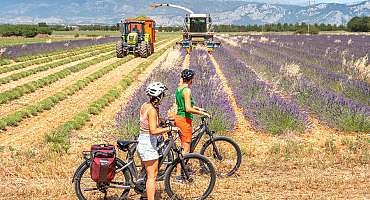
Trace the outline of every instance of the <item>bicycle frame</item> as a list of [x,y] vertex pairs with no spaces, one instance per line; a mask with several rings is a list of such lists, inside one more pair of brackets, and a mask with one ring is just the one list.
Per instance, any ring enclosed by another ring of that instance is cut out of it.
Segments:
[[193,132],[193,136],[190,149],[190,153],[192,153],[194,152],[196,147],[199,143],[204,134],[206,134],[210,136],[210,140],[213,140],[213,132],[210,131],[207,124],[206,119],[207,118],[203,117],[201,118],[202,122]]
[[[133,144],[129,150],[128,150],[126,158],[126,164],[122,167],[121,168],[116,170],[116,173],[125,170],[127,167],[131,175],[131,179],[128,184],[124,182],[124,184],[116,182],[111,182],[114,184],[118,184],[118,186],[108,186],[110,187],[117,188],[130,189],[135,188],[135,186],[139,177],[139,175],[134,159],[134,153],[136,152],[137,144]],[[164,158],[168,156],[171,150],[173,150],[177,153],[177,158],[170,164],[166,164],[166,170],[171,165],[175,163],[179,159],[183,159],[182,153],[182,149],[177,147],[175,140],[172,135],[172,133],[168,133],[168,139],[163,142],[160,147],[160,148],[166,145],[167,146],[163,152],[163,155],[159,158],[158,169],[162,166],[164,162]],[[157,179],[157,181],[163,179],[165,174],[165,173],[161,174],[158,174]],[[185,167],[183,162],[180,162],[183,168],[184,167]],[[142,178],[146,179],[146,172]],[[188,176],[189,178],[189,176],[186,171],[185,173],[187,177]]]

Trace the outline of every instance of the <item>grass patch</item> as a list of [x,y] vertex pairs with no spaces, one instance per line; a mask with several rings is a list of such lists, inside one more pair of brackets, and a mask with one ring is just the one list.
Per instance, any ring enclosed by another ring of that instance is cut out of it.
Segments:
[[254,114],[258,120],[258,121],[263,122],[261,125],[263,129],[274,135],[281,134],[289,132],[294,132],[303,133],[305,129],[305,127],[304,123],[293,116],[283,111],[282,111],[277,107],[273,105],[272,106],[253,111]]
[[338,153],[337,152],[336,139],[332,137],[327,139],[326,138],[325,144],[324,144],[326,152],[328,152],[332,154]]
[[[119,135],[121,139],[128,140],[132,139],[139,135],[140,129],[139,120],[133,117],[129,117],[127,118],[126,118],[120,127]],[[122,134],[123,133],[125,134]]]

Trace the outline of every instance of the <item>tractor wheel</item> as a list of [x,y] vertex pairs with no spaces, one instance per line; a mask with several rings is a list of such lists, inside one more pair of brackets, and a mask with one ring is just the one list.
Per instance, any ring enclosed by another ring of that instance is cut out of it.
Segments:
[[139,45],[139,53],[140,57],[145,58],[149,57],[148,56],[148,52],[147,43],[146,45],[145,41],[142,41]]
[[154,52],[154,44],[153,42],[150,46],[151,54],[155,53]]
[[154,53],[154,43],[152,43],[149,37],[148,46],[148,50],[150,55]]
[[127,55],[127,51],[126,54],[123,48],[123,41],[121,40],[119,40],[116,45],[116,50],[117,58],[122,58]]
[[147,43],[147,48],[148,56],[150,56],[152,54],[150,42],[148,45]]

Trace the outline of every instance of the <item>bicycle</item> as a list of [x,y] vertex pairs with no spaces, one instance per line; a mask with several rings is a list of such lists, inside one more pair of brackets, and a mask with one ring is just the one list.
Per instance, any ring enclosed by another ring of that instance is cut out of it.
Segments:
[[[216,180],[216,172],[210,160],[201,154],[196,153],[182,154],[182,148],[177,146],[175,142],[176,138],[173,137],[172,132],[168,132],[168,138],[161,143],[160,147],[161,155],[159,159],[159,170],[163,164],[166,170],[158,173],[157,181],[164,180],[165,190],[170,199],[198,199],[202,200],[207,198],[213,190]],[[85,173],[88,171],[91,161],[90,151],[83,151],[85,161],[77,168],[72,181],[75,186],[75,191],[79,200],[87,200],[87,196],[82,192],[91,192],[88,197],[96,198],[104,194],[104,199],[107,199],[109,189],[119,189],[123,192],[114,192],[110,198],[114,198],[122,200],[128,199],[129,192],[133,189],[136,193],[141,194],[145,193],[146,174],[140,176],[135,163],[134,156],[138,142],[136,140],[130,141],[122,141],[118,140],[117,145],[120,150],[127,152],[126,157],[126,162],[116,157],[116,175],[112,182],[100,184],[92,181],[90,177],[90,173]],[[181,166],[181,175],[184,179],[179,182],[175,177],[177,176],[176,171],[176,166]],[[169,154],[175,152],[177,158],[167,163],[164,163]],[[81,187],[81,181],[85,179],[90,180],[92,186]],[[190,189],[184,187],[196,186]],[[184,196],[189,194],[191,197]],[[200,195],[195,197],[193,195]]]
[[219,136],[215,135],[215,132],[209,129],[207,121],[208,117],[202,115],[201,119],[201,123],[198,127],[193,130],[193,136],[190,149],[190,153],[193,153],[204,135],[205,134],[209,136],[209,139],[205,141],[199,152],[200,154],[212,159],[213,164],[214,164],[216,169],[219,176],[230,176],[234,174],[239,168],[241,164],[242,160],[242,156],[240,148],[236,142],[232,139],[228,137],[224,136]]

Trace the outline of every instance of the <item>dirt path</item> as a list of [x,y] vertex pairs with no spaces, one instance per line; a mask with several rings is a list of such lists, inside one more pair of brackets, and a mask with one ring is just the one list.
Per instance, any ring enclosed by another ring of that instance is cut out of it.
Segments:
[[19,147],[29,145],[36,141],[38,142],[42,142],[45,133],[50,131],[57,127],[62,123],[69,119],[77,113],[87,107],[89,103],[97,99],[118,84],[122,77],[124,75],[146,60],[142,58],[136,58],[111,71],[111,72],[105,75],[78,92],[67,99],[61,102],[50,110],[41,113],[37,116],[24,120],[19,126],[10,128],[0,136],[0,140],[4,146],[13,145]]
[[190,65],[190,54],[186,54],[185,57],[183,64],[184,69],[189,69]]
[[[22,85],[28,82],[30,82],[38,79],[43,78],[51,74],[55,73],[72,66],[77,65],[84,62],[89,61],[99,56],[107,55],[113,52],[114,51],[110,51],[108,52],[102,53],[97,55],[88,57],[84,59],[73,62],[50,69],[40,72],[37,73],[20,79],[16,81],[10,81],[12,82],[6,84],[0,85],[0,92],[4,92],[4,91],[12,89],[20,85]],[[87,55],[89,54],[84,54]]]
[[258,133],[253,130],[251,125],[249,121],[245,119],[243,112],[243,108],[238,106],[233,92],[229,85],[227,80],[222,71],[221,68],[213,56],[214,55],[208,55],[211,61],[216,70],[217,75],[220,77],[222,84],[227,95],[231,106],[236,116],[237,123],[236,124],[236,129],[232,133],[232,137],[235,138],[238,143],[243,143],[245,148],[251,148],[248,150],[262,153],[262,154],[268,151],[269,145],[265,145],[271,142],[271,138],[267,136],[262,133]]
[[[114,118],[116,113],[131,100],[135,92],[143,85],[154,69],[160,65],[162,61],[166,59],[172,49],[169,49],[157,59],[142,73],[138,77],[132,85],[128,87],[125,91],[125,95],[123,95],[112,103],[106,108],[98,115],[92,117],[90,122],[81,129],[77,131],[75,131],[71,139],[71,147],[70,152],[79,153],[81,149],[88,148],[90,144],[87,144],[84,140],[93,141],[96,143],[107,142],[115,142],[115,140],[112,136],[112,132],[114,132],[115,127],[115,123]],[[80,138],[85,138],[81,141]]]

